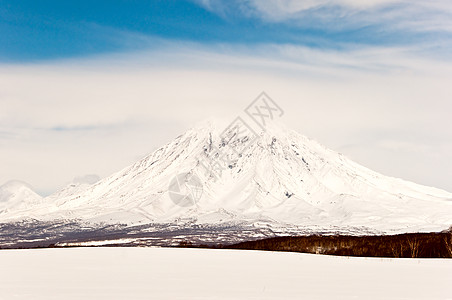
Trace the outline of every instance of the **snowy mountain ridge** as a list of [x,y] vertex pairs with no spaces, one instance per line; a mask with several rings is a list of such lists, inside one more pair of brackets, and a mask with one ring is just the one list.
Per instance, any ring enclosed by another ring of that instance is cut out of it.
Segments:
[[[244,221],[257,224],[263,224],[326,227],[334,226],[343,228],[360,226],[381,231],[397,232],[442,230],[452,225],[452,193],[385,176],[370,170],[304,136],[276,125],[269,126],[257,136],[239,136],[233,132],[221,132],[212,122],[190,130],[131,166],[93,184],[69,188],[38,201],[22,205],[16,209],[3,210],[0,214],[0,222],[31,218],[42,220],[65,219],[79,219],[90,222],[119,222],[131,224],[191,222],[198,224],[212,224]],[[186,173],[195,176],[202,186],[202,195],[191,205],[178,205],[168,190],[170,183],[177,175]],[[217,176],[208,170],[212,165],[212,156],[216,156],[215,163],[222,164],[221,176]],[[218,153],[223,157],[219,160]]]

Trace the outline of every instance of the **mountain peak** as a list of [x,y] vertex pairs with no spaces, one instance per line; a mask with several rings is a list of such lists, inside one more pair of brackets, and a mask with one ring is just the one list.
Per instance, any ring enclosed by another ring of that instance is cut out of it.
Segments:
[[19,216],[32,216],[36,218],[80,218],[91,221],[158,223],[172,222],[183,219],[189,219],[196,223],[241,222],[265,222],[302,226],[341,227],[363,226],[377,230],[427,230],[448,228],[452,222],[452,194],[438,189],[427,187],[385,176],[361,166],[341,155],[277,123],[270,123],[267,127],[258,129],[238,118],[224,127],[211,120],[188,131],[131,166],[82,189],[71,190],[53,195],[45,199],[44,204],[15,214]]
[[0,186],[0,211],[7,211],[13,209],[25,208],[36,205],[40,203],[43,198],[35,192],[33,190],[32,186],[25,182],[17,180],[12,180]]

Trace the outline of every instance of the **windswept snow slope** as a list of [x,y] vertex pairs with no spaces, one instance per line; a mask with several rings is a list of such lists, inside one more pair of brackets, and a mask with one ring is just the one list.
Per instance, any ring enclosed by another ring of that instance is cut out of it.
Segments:
[[295,253],[228,250],[165,248],[108,248],[81,248],[26,250],[0,250],[0,299],[160,299],[182,300],[195,299],[253,299],[258,300],[279,299],[451,299],[450,286],[452,279],[452,259],[391,259],[338,257]]
[[[270,126],[251,143],[253,136],[234,135],[234,131],[227,132],[228,139],[220,137],[222,131],[210,124],[193,129],[131,166],[92,185],[81,188],[65,190],[44,199],[44,204],[31,205],[1,214],[0,221],[16,220],[30,217],[42,220],[77,218],[92,222],[161,223],[185,222],[202,223],[235,222],[242,221],[280,225],[314,226],[365,227],[381,231],[432,231],[448,228],[452,223],[452,193],[381,175],[357,164],[340,154],[327,149],[316,142],[290,130],[274,125]],[[193,206],[179,206],[172,201],[168,192],[169,184],[176,174],[190,172],[198,177],[203,187],[202,197]],[[209,164],[209,157],[214,156],[217,147],[228,160],[220,162],[224,169],[218,180],[206,171],[202,164]]]

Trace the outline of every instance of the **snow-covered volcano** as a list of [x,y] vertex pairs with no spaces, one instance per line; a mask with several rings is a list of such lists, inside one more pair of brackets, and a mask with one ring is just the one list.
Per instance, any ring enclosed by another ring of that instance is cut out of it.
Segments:
[[[34,218],[40,220],[63,219],[81,219],[92,222],[125,222],[129,224],[191,222],[202,224],[245,221],[257,224],[268,224],[327,227],[363,227],[384,231],[432,231],[448,228],[452,223],[452,193],[385,176],[368,169],[302,135],[275,125],[268,127],[256,137],[225,132],[210,124],[192,129],[136,163],[94,184],[76,188],[71,187],[48,197],[39,202],[13,210],[4,210],[0,217],[0,221]],[[169,185],[176,176],[185,173],[192,175],[199,181],[202,191],[191,205],[180,205],[169,191]],[[208,171],[212,167],[212,159],[220,165],[221,174]]]

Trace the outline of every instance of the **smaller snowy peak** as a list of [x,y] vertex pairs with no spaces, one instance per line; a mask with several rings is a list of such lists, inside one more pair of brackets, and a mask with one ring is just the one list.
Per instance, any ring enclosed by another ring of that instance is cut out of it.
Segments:
[[33,206],[42,203],[42,197],[36,193],[30,185],[22,181],[17,180],[13,180],[6,183],[0,187],[0,210],[7,211],[12,208],[25,208]]
[[33,191],[32,186],[22,181],[16,180],[12,180],[0,186],[0,202],[7,202],[14,198],[16,196],[21,192],[28,191],[26,192]]

